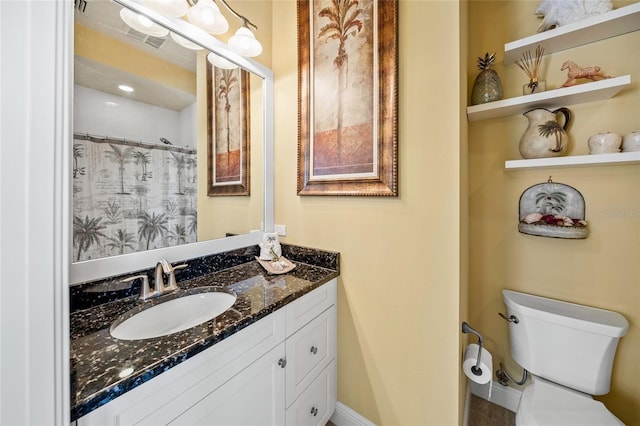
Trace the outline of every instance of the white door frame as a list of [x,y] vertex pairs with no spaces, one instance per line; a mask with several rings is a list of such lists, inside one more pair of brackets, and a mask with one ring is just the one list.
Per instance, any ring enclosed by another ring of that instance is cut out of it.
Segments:
[[69,85],[72,73],[69,68],[72,45],[70,34],[73,15],[73,2],[62,0],[33,1],[17,0],[1,0],[0,8],[0,192],[0,424],[59,425],[69,424],[68,272],[69,258],[69,152]]

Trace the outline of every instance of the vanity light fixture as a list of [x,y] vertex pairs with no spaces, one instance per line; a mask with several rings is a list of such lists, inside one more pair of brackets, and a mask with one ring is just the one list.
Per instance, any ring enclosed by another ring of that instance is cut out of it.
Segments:
[[246,25],[246,23],[236,31],[235,35],[230,38],[228,43],[231,48],[242,56],[253,57],[260,55],[262,52],[262,47],[254,35]]
[[216,3],[212,0],[199,0],[195,5],[188,9],[187,14],[188,20],[196,26],[209,33],[215,35],[223,34],[227,32],[229,28],[228,22],[221,12]]
[[235,17],[242,21],[242,25],[237,31],[229,40],[229,46],[240,55],[248,57],[252,57],[257,56],[262,53],[262,46],[248,27],[252,27],[257,31],[257,27],[245,17],[239,14],[228,4],[226,0],[146,0],[145,4],[152,9],[166,16],[175,17],[182,17],[186,15],[189,21],[201,29],[213,35],[219,35],[228,32],[229,25],[226,19],[221,12],[218,6],[218,2],[222,3],[228,11],[232,13]]
[[132,28],[137,31],[155,37],[165,37],[169,32],[167,29],[155,23],[148,18],[129,9],[123,8],[120,12],[120,16],[123,21]]

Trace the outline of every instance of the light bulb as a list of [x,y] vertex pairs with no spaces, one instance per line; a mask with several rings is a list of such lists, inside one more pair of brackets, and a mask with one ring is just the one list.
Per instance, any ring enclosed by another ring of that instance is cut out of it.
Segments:
[[154,37],[165,37],[169,32],[169,30],[155,23],[145,16],[138,14],[129,9],[123,8],[120,12],[121,19],[129,26],[135,30]]
[[228,29],[228,23],[225,17],[221,13],[218,7],[213,0],[199,0],[197,4],[188,10],[187,14],[189,21],[203,30],[211,34],[224,34]]
[[186,0],[146,0],[144,3],[152,9],[166,16],[179,17],[184,16],[187,12],[189,6]]
[[238,67],[238,65],[222,57],[217,55],[212,52],[210,52],[207,56],[207,60],[213,65],[219,68],[230,69],[234,69]]
[[228,42],[229,46],[235,51],[241,55],[247,57],[252,57],[260,55],[262,52],[262,47],[251,31],[246,27],[240,27],[235,34],[235,35],[230,38]]

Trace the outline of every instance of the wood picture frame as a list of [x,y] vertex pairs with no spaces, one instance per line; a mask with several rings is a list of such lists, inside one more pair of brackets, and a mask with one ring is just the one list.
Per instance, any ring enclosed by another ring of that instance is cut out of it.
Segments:
[[207,143],[208,175],[207,192],[208,196],[250,196],[250,146],[249,73],[241,68],[227,69],[214,66],[207,61]]
[[298,164],[297,195],[382,196],[398,196],[397,94],[398,88],[397,0],[297,0],[298,38]]

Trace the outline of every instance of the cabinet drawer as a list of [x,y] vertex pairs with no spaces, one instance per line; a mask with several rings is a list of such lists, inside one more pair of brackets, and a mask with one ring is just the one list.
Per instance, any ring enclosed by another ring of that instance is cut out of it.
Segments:
[[294,426],[323,426],[329,421],[335,410],[337,392],[336,375],[336,362],[334,359],[320,374],[312,383],[287,410],[286,415],[286,424]]
[[286,325],[287,329],[286,333],[287,337],[291,335],[329,307],[336,304],[337,296],[337,279],[334,278],[327,283],[315,289],[299,299],[286,306],[287,317],[287,321]]
[[287,365],[286,372],[286,401],[288,407],[304,389],[308,387],[317,375],[336,357],[336,306],[334,305],[286,340]]

